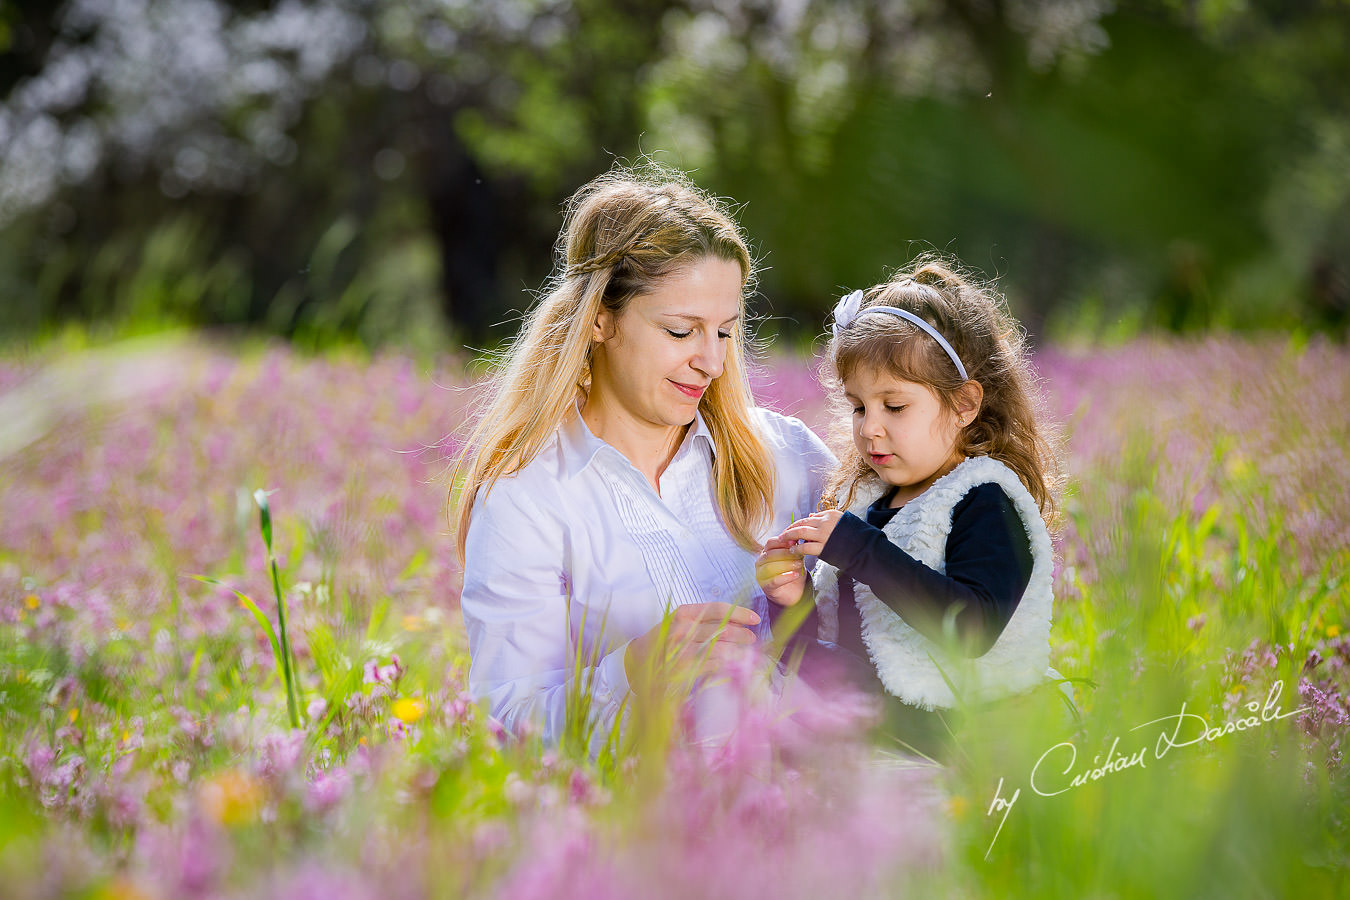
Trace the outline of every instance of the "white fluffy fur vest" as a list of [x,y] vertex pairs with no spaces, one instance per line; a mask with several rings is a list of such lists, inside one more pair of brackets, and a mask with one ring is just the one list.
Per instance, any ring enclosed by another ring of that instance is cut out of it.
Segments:
[[[948,679],[965,702],[976,702],[1026,690],[1059,675],[1048,667],[1052,601],[1053,547],[1036,503],[1011,468],[989,457],[973,457],[965,460],[898,511],[884,529],[889,540],[931,569],[945,573],[945,549],[954,507],[974,486],[991,482],[1000,485],[1012,501],[1028,534],[1033,562],[1030,581],[1008,625],[988,653],[974,659],[953,657],[914,629],[876,597],[868,586],[855,582],[854,595],[861,615],[863,639],[884,688],[905,702],[924,709],[952,707],[957,701]],[[837,568],[820,561],[813,574],[822,642],[837,640],[839,587]],[[860,482],[851,512],[865,520],[867,508],[889,487],[878,480]]]

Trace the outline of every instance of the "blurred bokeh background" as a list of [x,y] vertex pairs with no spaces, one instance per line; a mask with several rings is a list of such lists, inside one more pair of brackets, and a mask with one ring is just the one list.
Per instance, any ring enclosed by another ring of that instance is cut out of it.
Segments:
[[947,251],[999,282],[1037,340],[1109,340],[1155,330],[1280,329],[1345,333],[1350,295],[1350,9],[1346,0],[780,0],[239,0],[0,0],[0,338],[12,347],[73,328],[122,336],[184,326],[281,335],[306,348],[346,343],[428,350],[491,345],[508,336],[548,272],[563,198],[614,161],[646,154],[691,171],[702,185],[734,200],[766,266],[757,303],[764,334],[813,336],[841,288],[868,285],[924,249]]
[[[1350,897],[1350,479],[1350,0],[17,0],[0,0],[0,877],[9,898],[734,896]],[[755,311],[769,350],[752,383],[757,401],[825,429],[833,417],[803,351],[842,290],[871,284],[922,251],[943,250],[997,281],[1033,337],[1048,417],[1067,437],[1051,663],[1076,681],[1078,776],[1158,740],[1134,729],[1184,711],[1218,727],[1279,697],[1289,719],[1202,741],[1056,798],[1033,796],[1029,773],[1067,724],[1059,701],[981,711],[959,737],[963,760],[930,785],[905,783],[876,761],[849,700],[805,730],[764,755],[786,718],[754,718],[728,755],[644,747],[596,764],[584,740],[546,753],[533,741],[511,741],[471,698],[445,477],[478,395],[466,348],[498,347],[547,277],[564,198],[615,162],[645,156],[691,171],[701,185],[733,200],[764,264]],[[1022,795],[1006,826],[986,811]],[[271,496],[263,529],[255,491]]]

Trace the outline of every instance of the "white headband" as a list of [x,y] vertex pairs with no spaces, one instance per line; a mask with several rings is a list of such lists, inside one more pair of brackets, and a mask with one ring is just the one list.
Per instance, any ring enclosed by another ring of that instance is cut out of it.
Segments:
[[898,316],[916,325],[938,342],[953,362],[963,381],[968,381],[969,377],[965,368],[956,352],[946,339],[932,326],[914,313],[890,306],[876,306],[860,309],[864,293],[860,290],[856,290],[840,299],[833,312],[834,322],[832,329],[836,338],[862,314],[882,312]]

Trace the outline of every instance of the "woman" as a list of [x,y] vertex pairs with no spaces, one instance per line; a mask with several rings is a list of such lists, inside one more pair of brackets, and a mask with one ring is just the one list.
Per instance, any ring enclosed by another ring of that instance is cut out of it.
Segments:
[[566,725],[568,690],[584,687],[603,735],[630,693],[630,681],[670,645],[716,657],[764,637],[766,603],[754,580],[754,555],[797,514],[815,509],[833,455],[800,421],[753,407],[744,365],[744,296],[753,279],[753,263],[740,229],[718,204],[677,173],[655,167],[647,174],[617,169],[582,187],[568,202],[554,277],[489,383],[482,416],[457,467],[459,550],[465,569],[462,605],[472,657],[470,688],[511,731],[540,729],[546,743],[557,743]]

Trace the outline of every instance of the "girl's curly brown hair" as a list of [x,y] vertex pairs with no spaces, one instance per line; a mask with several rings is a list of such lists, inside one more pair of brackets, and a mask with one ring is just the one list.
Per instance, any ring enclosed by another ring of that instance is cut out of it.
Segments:
[[[860,309],[888,305],[917,314],[946,338],[966,367],[969,379],[980,383],[984,399],[974,420],[958,434],[956,451],[963,456],[989,456],[1009,466],[1034,498],[1048,526],[1054,529],[1062,480],[1057,435],[1044,421],[1023,330],[1008,312],[1004,296],[937,255],[926,254],[884,283],[865,290]],[[934,339],[912,323],[896,315],[859,316],[830,340],[820,378],[830,395],[840,406],[835,422],[846,423],[834,436],[841,461],[824,490],[825,505],[851,506],[860,481],[877,477],[854,445],[843,385],[858,370],[873,369],[932,389],[949,415],[957,414],[957,391],[965,384],[949,356]]]

